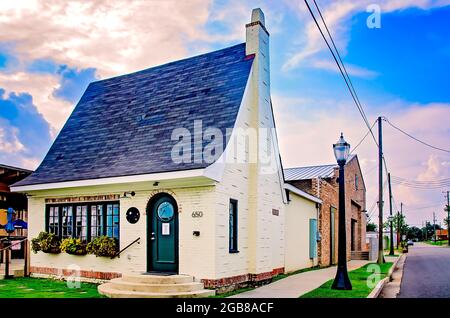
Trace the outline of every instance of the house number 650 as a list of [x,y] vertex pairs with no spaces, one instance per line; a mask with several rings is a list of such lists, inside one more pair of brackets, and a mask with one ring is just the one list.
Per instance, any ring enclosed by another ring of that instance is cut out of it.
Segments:
[[192,212],[192,217],[195,218],[199,218],[203,217],[203,212],[201,211],[196,211]]

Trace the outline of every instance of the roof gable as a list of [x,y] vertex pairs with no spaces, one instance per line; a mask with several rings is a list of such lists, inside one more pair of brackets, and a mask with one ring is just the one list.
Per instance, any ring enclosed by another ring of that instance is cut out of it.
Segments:
[[245,43],[228,48],[155,67],[134,73],[95,82],[90,84],[36,172],[14,186],[134,175],[203,168],[210,165],[204,162],[175,163],[171,157],[171,150],[178,141],[171,141],[172,130],[176,128],[185,128],[194,134],[194,121],[202,121],[203,130],[209,127],[219,128],[226,137],[226,130],[234,126],[254,58],[245,56]]

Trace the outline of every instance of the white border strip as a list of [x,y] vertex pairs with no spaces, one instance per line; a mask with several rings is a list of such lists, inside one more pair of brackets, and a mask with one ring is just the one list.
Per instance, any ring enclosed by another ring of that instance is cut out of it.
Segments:
[[204,177],[204,169],[195,169],[193,170],[187,170],[140,175],[104,178],[84,180],[51,183],[11,187],[11,191],[16,192],[20,192],[55,189],[81,187],[116,184],[142,182],[157,181],[173,179],[179,179],[199,177]]

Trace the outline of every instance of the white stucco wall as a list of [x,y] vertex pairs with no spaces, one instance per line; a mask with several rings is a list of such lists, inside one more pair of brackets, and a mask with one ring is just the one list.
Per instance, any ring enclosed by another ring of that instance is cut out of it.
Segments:
[[285,207],[286,219],[286,227],[285,268],[286,272],[290,272],[301,269],[311,267],[317,265],[317,257],[313,259],[310,259],[309,246],[310,235],[309,222],[310,219],[317,219],[317,214],[316,203],[290,192],[290,203]]
[[[130,198],[120,199],[120,248],[124,247],[141,236],[140,244],[135,244],[123,253],[120,257],[113,260],[103,257],[96,257],[92,255],[80,256],[75,256],[62,253],[55,255],[40,252],[31,254],[30,262],[31,266],[67,269],[75,264],[82,270],[106,272],[133,273],[145,272],[147,268],[147,243],[146,236],[147,216],[146,210],[147,204],[152,195],[159,191],[166,192],[173,195],[179,206],[179,273],[192,275],[197,278],[215,277],[214,257],[215,253],[215,212],[214,208],[216,199],[214,186],[209,186],[169,189],[155,189],[151,185],[145,186],[139,185],[141,189],[136,191],[133,186],[94,187],[79,189],[48,191],[33,194],[29,199],[29,239],[37,236],[39,232],[45,230],[45,198],[72,197],[87,195],[99,195],[122,194],[126,191],[135,191],[136,195]],[[126,211],[132,206],[137,207],[141,214],[140,220],[135,224],[130,224],[126,219]],[[192,211],[203,211],[203,218],[197,218],[192,217]],[[201,235],[197,237],[193,236],[192,231],[200,231]]]

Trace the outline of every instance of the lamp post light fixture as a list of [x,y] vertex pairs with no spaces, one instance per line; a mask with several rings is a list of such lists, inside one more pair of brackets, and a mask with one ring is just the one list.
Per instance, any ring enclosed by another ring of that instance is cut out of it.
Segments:
[[348,276],[347,263],[346,229],[345,202],[345,177],[344,168],[349,155],[350,145],[345,141],[342,133],[337,143],[333,145],[334,154],[339,166],[339,209],[338,211],[339,215],[338,250],[338,261],[337,272],[331,288],[339,290],[352,290],[352,285]]

